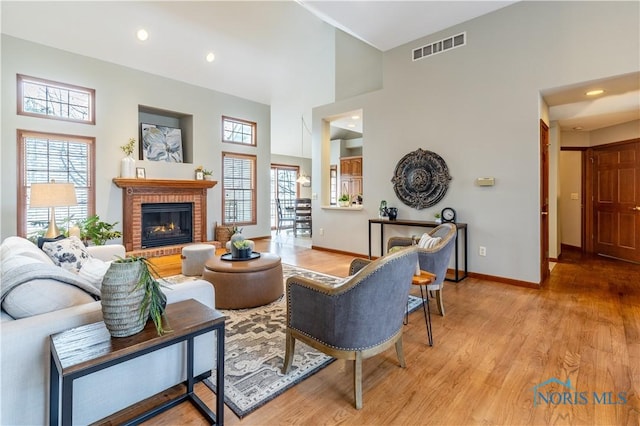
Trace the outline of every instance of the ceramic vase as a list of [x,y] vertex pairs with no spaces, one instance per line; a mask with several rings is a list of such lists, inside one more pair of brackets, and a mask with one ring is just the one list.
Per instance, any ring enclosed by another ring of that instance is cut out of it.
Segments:
[[134,159],[130,156],[125,156],[127,157],[122,158],[120,166],[120,178],[136,178],[136,163]]
[[141,261],[136,262],[112,263],[104,276],[101,289],[101,300],[103,320],[112,337],[126,337],[138,333],[144,328],[149,316],[148,310],[141,314],[140,309],[145,292],[144,285],[137,288],[143,265]]

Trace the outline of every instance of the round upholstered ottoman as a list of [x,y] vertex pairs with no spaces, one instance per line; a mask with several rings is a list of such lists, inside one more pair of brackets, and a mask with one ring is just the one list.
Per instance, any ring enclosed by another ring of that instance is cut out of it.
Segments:
[[182,274],[187,276],[202,275],[205,263],[209,259],[215,256],[215,246],[208,244],[192,244],[183,247],[181,256],[182,264]]
[[243,261],[236,260],[232,261],[223,260],[218,256],[208,259],[204,267],[203,278],[213,284],[215,289],[215,307],[219,309],[236,309],[256,307],[267,304],[276,300],[283,295],[284,290],[281,260],[279,256],[269,253],[261,253],[259,258]]

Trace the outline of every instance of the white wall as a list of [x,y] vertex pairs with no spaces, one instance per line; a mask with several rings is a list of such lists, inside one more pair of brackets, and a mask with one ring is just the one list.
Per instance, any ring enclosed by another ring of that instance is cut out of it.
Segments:
[[[123,155],[119,147],[131,137],[138,139],[138,104],[193,115],[193,162],[214,171],[214,180],[221,181],[221,151],[234,151],[258,155],[258,225],[244,227],[244,233],[249,236],[268,235],[270,231],[269,212],[270,110],[269,106],[105,62],[51,48],[2,35],[2,158],[1,185],[3,189],[1,218],[3,238],[16,233],[16,129],[22,129],[96,137],[96,213],[105,221],[122,223],[122,193],[111,181],[119,175],[119,163]],[[16,73],[96,89],[96,126],[16,115]],[[256,121],[258,125],[258,147],[251,147],[221,143],[221,115]],[[191,163],[171,164],[139,160],[136,165],[146,168],[147,178],[193,179],[195,165]],[[209,238],[213,240],[213,222],[221,223],[221,183],[208,192],[207,212]]]
[[[399,207],[399,218],[431,219],[433,212],[450,205],[458,211],[459,221],[469,223],[469,269],[474,272],[536,283],[540,282],[539,175],[539,94],[541,90],[636,71],[640,62],[639,4],[632,2],[521,2],[384,53],[384,89],[313,109],[313,145],[314,176],[321,172],[323,159],[328,157],[322,144],[323,118],[362,107],[364,119],[364,206],[361,212],[314,209],[314,227],[324,229],[324,236],[314,232],[313,245],[367,254],[367,219],[376,217],[378,204],[382,198]],[[395,195],[390,181],[396,164],[406,154],[419,148],[431,150],[443,157],[453,178],[445,197],[438,205],[421,211],[402,205]],[[411,49],[462,31],[467,31],[467,45],[417,62],[411,62]],[[478,176],[495,176],[496,186],[480,188],[473,184]],[[487,257],[477,256],[479,244],[487,248]],[[411,233],[415,231],[399,228],[398,233]],[[593,51],[599,52],[598,61],[593,60]],[[314,184],[314,191],[327,190]]]

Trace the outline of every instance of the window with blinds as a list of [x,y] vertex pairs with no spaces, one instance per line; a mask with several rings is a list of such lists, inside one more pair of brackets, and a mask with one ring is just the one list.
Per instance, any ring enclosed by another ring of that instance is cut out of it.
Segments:
[[85,123],[95,124],[95,90],[26,76],[17,74],[18,114]]
[[93,182],[94,158],[94,139],[85,137],[31,132],[20,130],[18,142],[19,174],[18,231],[20,235],[30,237],[43,232],[48,227],[49,213],[49,208],[29,208],[30,188],[32,183],[45,183],[53,181],[61,183],[67,182],[74,183],[78,205],[69,207],[56,207],[55,211],[56,221],[61,229],[68,229],[69,224],[73,224],[94,214],[94,186]]
[[223,152],[222,188],[223,198],[222,202],[223,210],[223,225],[243,225],[256,224],[256,162],[256,156],[242,154]]
[[223,142],[231,143],[235,143],[256,146],[256,134],[257,124],[254,122],[223,116],[222,121],[223,132],[222,139]]

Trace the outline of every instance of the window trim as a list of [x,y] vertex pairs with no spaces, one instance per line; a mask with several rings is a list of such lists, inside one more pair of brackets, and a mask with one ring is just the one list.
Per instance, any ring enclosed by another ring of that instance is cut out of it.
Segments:
[[[96,125],[95,102],[95,89],[88,88],[80,86],[29,76],[21,74],[17,74],[17,114],[26,116],[42,118],[63,121],[78,123]],[[88,93],[90,98],[89,105],[89,120],[82,120],[65,117],[61,117],[53,115],[35,113],[24,110],[24,96],[23,83],[26,81],[37,83],[53,87],[58,87],[62,89]]]
[[[223,115],[221,122],[221,139],[223,143],[229,143],[244,146],[250,146],[257,147],[257,123],[252,121],[232,117]],[[252,139],[250,144],[229,140],[225,139],[225,135],[224,126],[226,120],[232,121],[251,126],[252,130]]]
[[[221,219],[223,226],[232,226],[234,225],[238,226],[257,225],[257,165],[258,167],[257,156],[252,154],[246,154],[235,152],[223,151],[221,155],[222,164],[221,171]],[[226,222],[225,217],[226,199],[225,194],[226,190],[225,185],[225,170],[224,163],[226,157],[230,157],[251,160],[253,164],[252,183],[251,181],[253,195],[252,199],[251,214],[251,220],[243,222]]]
[[89,170],[88,177],[89,184],[87,194],[87,217],[95,215],[95,195],[96,191],[95,184],[95,139],[94,137],[47,132],[17,129],[17,177],[17,235],[26,238],[27,224],[26,222],[27,200],[25,158],[25,146],[23,142],[25,137],[44,137],[48,138],[55,137],[87,143],[89,146],[89,162],[88,166]]

